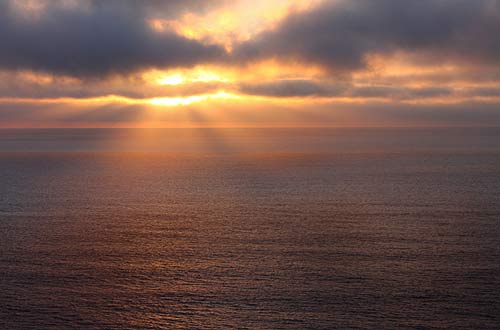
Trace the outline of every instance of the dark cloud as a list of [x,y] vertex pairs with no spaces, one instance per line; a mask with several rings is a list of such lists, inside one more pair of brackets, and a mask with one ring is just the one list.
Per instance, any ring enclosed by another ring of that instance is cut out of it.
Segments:
[[[11,70],[26,69],[83,77],[94,76],[102,76],[115,73],[126,73],[152,67],[171,67],[190,66],[200,63],[217,60],[224,56],[225,52],[222,47],[215,45],[208,45],[185,38],[168,31],[159,33],[152,30],[147,21],[149,13],[156,9],[158,15],[162,16],[170,10],[175,13],[182,8],[187,8],[185,1],[107,1],[95,0],[80,3],[76,6],[63,6],[61,1],[46,2],[45,7],[37,17],[23,18],[17,13],[12,1],[4,1],[0,3],[0,68]],[[192,5],[199,2],[193,0],[186,2]]]
[[307,62],[321,65],[337,72],[365,69],[367,56],[372,54],[387,55],[402,51],[414,56],[416,60],[440,63],[454,61],[472,63],[481,63],[500,64],[500,44],[497,39],[500,32],[500,0],[423,0],[413,1],[391,0],[342,0],[338,1],[326,1],[317,8],[305,13],[292,14],[275,30],[266,32],[254,39],[237,46],[234,53],[236,58],[243,62],[273,57]]
[[386,86],[370,86],[366,87],[355,87],[349,90],[349,92],[344,96],[363,98],[390,98],[396,100],[410,100],[431,98],[444,97],[453,95],[455,92],[452,88],[440,87],[433,87],[415,88],[400,86],[402,87]]
[[[242,84],[239,88],[240,92],[247,94],[264,96],[279,97],[338,97],[361,98],[390,98],[396,100],[420,99],[442,97],[454,95],[457,92],[451,88],[441,87],[430,87],[416,88],[401,86],[387,86],[373,85],[360,87],[344,82],[331,82],[308,80],[283,80],[264,83]],[[475,90],[469,90],[469,96],[475,95]],[[493,91],[488,92],[493,93]]]
[[495,88],[491,87],[479,87],[477,88],[470,88],[463,91],[463,94],[470,97],[492,97],[496,98],[500,97],[500,87]]
[[136,13],[140,12],[156,18],[173,18],[183,13],[188,12],[192,13],[195,12],[200,13],[212,8],[229,2],[229,0],[77,0],[81,3],[87,4],[89,6],[94,9],[100,9],[112,6],[119,10],[125,8]]
[[[348,72],[367,68],[367,56],[374,54],[388,55],[403,51],[415,60],[438,63],[455,61],[483,65],[500,65],[500,44],[497,40],[500,30],[500,0],[425,0],[413,1],[391,0],[325,0],[320,6],[307,12],[292,14],[274,30],[264,32],[252,40],[236,45],[232,57],[235,64],[262,59],[274,58],[318,64],[336,72]],[[202,11],[229,1],[224,0],[77,0],[74,6],[65,5],[63,0],[38,0],[44,7],[42,14],[28,19],[20,17],[14,8],[14,0],[0,1],[0,70],[28,69],[82,77],[99,77],[115,73],[127,73],[147,68],[185,67],[208,62],[230,63],[223,47],[187,39],[172,32],[158,33],[153,31],[146,21],[150,18],[173,18],[187,11]],[[291,85],[276,93],[283,94],[295,87]]]
[[275,81],[264,83],[256,83],[252,84],[248,83],[242,84],[239,88],[240,92],[247,94],[254,95],[278,97],[294,97],[317,96],[339,96],[345,92],[345,87],[339,84],[337,85],[333,85],[326,83],[322,83],[310,80],[281,80],[279,81]]

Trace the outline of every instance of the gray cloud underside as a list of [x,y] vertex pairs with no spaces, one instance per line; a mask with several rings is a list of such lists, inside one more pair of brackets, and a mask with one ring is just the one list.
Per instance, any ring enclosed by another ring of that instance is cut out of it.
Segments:
[[81,3],[87,2],[92,8],[104,8],[110,6],[132,9],[135,12],[145,12],[153,16],[160,17],[175,17],[171,15],[178,15],[184,12],[203,12],[212,8],[229,2],[229,0],[77,0]]
[[[500,34],[500,0],[423,0],[413,1],[391,0],[340,0],[326,1],[317,8],[307,12],[292,14],[273,31],[266,31],[252,40],[235,46],[232,63],[240,64],[261,59],[274,58],[318,64],[336,72],[366,69],[366,57],[372,54],[390,54],[401,51],[419,60],[438,63],[458,61],[483,65],[500,64],[500,44],[497,39]],[[26,69],[83,77],[125,73],[153,67],[158,68],[188,66],[209,62],[228,63],[228,56],[221,45],[210,45],[187,39],[172,32],[154,33],[145,20],[152,17],[172,18],[184,11],[200,11],[221,4],[227,0],[172,0],[168,1],[152,0],[82,0],[76,8],[61,5],[60,0],[44,1],[46,9],[40,17],[30,20],[19,18],[12,8],[13,0],[0,1],[0,68],[5,70]]]
[[444,97],[500,97],[500,88],[488,87],[474,87],[464,88],[438,87],[432,86],[419,88],[400,86],[376,85],[358,86],[348,83],[339,83],[308,80],[284,80],[264,83],[254,83],[240,84],[239,91],[245,94],[274,97],[337,97],[360,98],[389,98],[395,100],[413,100]]
[[237,46],[235,52],[236,58],[242,62],[272,57],[303,61],[324,66],[332,71],[352,71],[366,68],[366,56],[374,54],[386,55],[401,51],[409,54],[421,61],[441,63],[452,61],[485,64],[500,64],[500,43],[498,39],[500,32],[500,0],[423,0],[413,1],[391,0],[342,0],[328,1],[310,12],[293,14],[284,21],[276,30],[263,33],[255,39]]
[[218,60],[226,55],[224,49],[216,45],[208,45],[179,36],[172,32],[157,33],[153,31],[147,23],[148,14],[156,6],[164,12],[181,5],[183,1],[169,1],[165,2],[151,1],[89,1],[85,10],[80,6],[75,8],[48,3],[41,16],[33,19],[22,18],[14,9],[11,1],[0,2],[0,68],[8,70],[27,69],[83,77],[96,77],[117,73],[128,73],[142,69],[154,67],[186,67],[209,61]]

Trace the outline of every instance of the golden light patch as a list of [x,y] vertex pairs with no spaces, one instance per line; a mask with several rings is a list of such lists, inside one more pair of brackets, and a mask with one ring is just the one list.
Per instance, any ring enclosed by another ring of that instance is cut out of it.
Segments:
[[419,63],[418,65],[412,62],[408,54],[397,53],[389,56],[379,55],[371,55],[366,58],[368,69],[351,74],[354,81],[365,81],[369,83],[373,82],[373,79],[395,79],[409,77],[416,82],[410,86],[417,87],[425,87],[425,85],[421,85],[421,79],[427,77],[434,75],[450,75],[457,74],[464,69],[455,65],[448,64],[446,65],[431,65],[433,64],[426,65]]
[[163,76],[157,79],[157,83],[160,85],[179,85],[185,82],[186,80],[182,75],[178,74],[173,74],[171,75]]
[[63,85],[73,85],[75,86],[80,84],[81,80],[73,77],[48,74],[47,73],[27,71],[21,71],[14,73],[4,72],[0,72],[0,79],[4,79],[17,80],[25,84],[30,84],[44,86],[48,86],[56,84]]
[[212,82],[225,83],[234,83],[291,79],[322,79],[325,75],[324,71],[320,66],[307,65],[291,62],[279,62],[275,60],[267,60],[240,67],[200,66],[192,69],[163,71],[159,70],[148,71],[142,75],[144,81],[154,85],[169,85],[174,86],[193,83],[208,83]]
[[33,0],[15,0],[10,3],[14,6],[11,7],[19,14],[26,15],[27,17],[31,16],[32,17],[36,17],[40,15],[45,9],[47,4],[45,1]]
[[176,20],[165,20],[154,18],[150,20],[150,26],[156,31],[163,31],[170,29],[187,38],[221,44],[225,46],[228,51],[231,51],[232,45],[236,42],[248,40],[262,31],[273,29],[277,23],[281,21],[292,12],[296,12],[308,10],[318,4],[322,0],[276,0],[272,1],[262,0],[255,0],[251,1],[237,1],[231,5],[220,8],[203,15],[188,13]]
[[226,83],[232,81],[231,77],[227,76],[227,71],[226,73],[216,68],[208,68],[198,67],[193,69],[164,71],[156,70],[147,72],[143,74],[143,79],[147,82],[158,85],[169,85],[173,86],[178,85],[194,83],[202,83],[217,82]]
[[148,101],[149,105],[168,107],[184,106],[196,103],[225,99],[238,99],[242,97],[236,94],[230,93],[223,91],[219,91],[219,92],[211,94],[198,95],[183,97],[175,97],[155,98]]
[[165,21],[160,19],[150,19],[148,22],[150,28],[157,32],[161,32],[165,31],[168,27],[168,22]]

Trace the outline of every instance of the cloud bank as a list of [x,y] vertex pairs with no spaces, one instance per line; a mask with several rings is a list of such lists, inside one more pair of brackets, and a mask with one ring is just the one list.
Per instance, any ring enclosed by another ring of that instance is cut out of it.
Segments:
[[500,63],[500,44],[497,39],[500,32],[500,0],[426,0],[412,1],[390,0],[342,0],[338,1],[326,1],[320,6],[306,13],[293,14],[275,29],[262,34],[255,39],[239,45],[234,54],[241,61],[246,61],[274,57],[299,61],[322,65],[332,71],[352,71],[366,68],[369,55],[386,55],[398,52],[404,52],[420,61],[443,63],[454,61],[465,63],[491,64],[496,65]]
[[187,4],[195,5],[200,1],[129,1],[109,1],[95,0],[69,5],[63,1],[45,2],[38,2],[39,7],[19,7],[15,1],[5,1],[0,3],[0,68],[12,70],[25,69],[82,77],[97,77],[113,74],[123,74],[154,67],[184,67],[219,59],[226,53],[220,45],[209,45],[180,36],[171,31],[158,32],[153,30],[148,23],[148,15],[155,10],[161,15],[168,15],[169,11],[176,13],[182,8],[186,8]]

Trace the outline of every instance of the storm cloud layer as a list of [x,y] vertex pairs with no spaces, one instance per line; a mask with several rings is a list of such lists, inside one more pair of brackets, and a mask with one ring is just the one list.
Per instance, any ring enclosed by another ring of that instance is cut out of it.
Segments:
[[0,68],[9,70],[18,69],[26,69],[75,76],[100,76],[116,73],[125,73],[153,67],[171,67],[188,66],[217,59],[224,56],[223,48],[216,45],[208,45],[177,35],[172,31],[156,32],[149,26],[146,15],[155,9],[160,10],[160,15],[167,15],[169,10],[175,13],[188,3],[197,4],[195,0],[185,3],[181,1],[95,1],[86,1],[73,5],[64,5],[64,1],[40,2],[41,8],[29,9],[24,12],[17,10],[14,1],[0,2]]
[[274,57],[302,61],[323,66],[333,71],[350,71],[366,68],[368,55],[389,55],[399,51],[422,61],[444,63],[452,61],[485,64],[500,64],[500,45],[498,38],[500,31],[500,0],[494,0],[365,0],[341,0],[339,1],[327,1],[309,12],[293,14],[275,30],[261,34],[258,38],[242,44],[235,51],[236,57],[243,61]]
[[231,56],[233,65],[272,58],[303,62],[322,66],[332,71],[349,71],[365,69],[369,55],[388,55],[398,52],[406,52],[408,56],[423,61],[444,62],[466,62],[470,64],[500,64],[500,44],[497,39],[500,32],[500,0],[349,0],[325,1],[310,11],[291,14],[273,30],[264,31],[255,38],[236,45],[233,54],[227,54],[222,45],[210,44],[186,38],[168,30],[158,33],[147,22],[152,17],[171,18],[186,11],[199,11],[226,1],[176,0],[165,1],[155,0],[137,1],[127,0],[121,1],[85,0],[68,5],[68,0],[38,1],[40,12],[27,19],[16,11],[16,0],[0,2],[0,69],[25,69],[77,76],[100,76],[112,73],[126,73],[146,68],[188,67],[197,64],[211,62],[226,63]]

